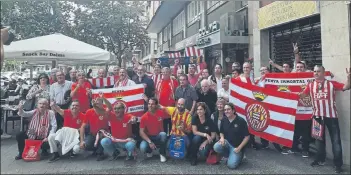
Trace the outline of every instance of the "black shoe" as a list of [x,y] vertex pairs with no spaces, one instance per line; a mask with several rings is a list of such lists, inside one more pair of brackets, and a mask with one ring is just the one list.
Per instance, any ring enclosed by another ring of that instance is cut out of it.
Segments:
[[116,150],[112,153],[114,154],[110,157],[109,161],[117,160],[118,156],[120,155],[120,151],[118,150]]
[[69,153],[69,155],[72,159],[73,158],[76,156],[73,152],[73,151],[72,149]]
[[92,151],[94,152],[90,155],[94,156],[98,156],[97,155],[96,151]]
[[302,151],[302,157],[304,158],[308,158],[309,156],[309,152],[305,151]]
[[310,165],[313,167],[318,166],[323,166],[325,162],[317,161],[313,161]]
[[335,169],[335,173],[339,173],[338,174],[344,171],[342,169],[340,166],[336,166]]
[[265,145],[261,145],[263,146],[260,148],[264,149],[268,149],[269,148],[269,144]]
[[260,150],[261,148],[258,144],[254,144],[253,146],[252,144],[252,148],[256,150]]
[[56,152],[54,154],[53,152],[53,156],[49,159],[50,164],[52,162],[58,161],[56,160],[59,160],[60,157],[58,153]]
[[49,154],[47,150],[42,150],[41,156],[45,157],[49,156]]
[[106,157],[103,153],[102,154],[98,154],[97,159],[97,161],[101,161],[105,159]]
[[197,165],[197,159],[196,158],[192,158],[191,161],[191,165],[193,166]]
[[19,155],[15,156],[15,160],[19,160],[22,159],[22,154],[17,154]]
[[135,157],[133,156],[127,156],[126,158],[126,162],[127,161],[135,160]]

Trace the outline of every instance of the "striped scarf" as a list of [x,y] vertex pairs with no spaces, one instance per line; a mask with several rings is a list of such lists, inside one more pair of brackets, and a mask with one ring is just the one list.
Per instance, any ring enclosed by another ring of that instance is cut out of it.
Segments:
[[120,79],[118,80],[116,88],[117,87],[123,87],[127,86],[128,80],[127,76],[126,78],[122,79]]
[[157,85],[160,80],[161,80],[162,76],[161,74],[153,74],[152,77],[151,77],[154,82],[155,85]]
[[29,125],[29,130],[28,128],[27,134],[29,139],[43,139],[47,137],[49,128],[49,111],[47,110],[44,115],[45,116],[40,116],[38,109],[36,109],[33,115],[33,117]]

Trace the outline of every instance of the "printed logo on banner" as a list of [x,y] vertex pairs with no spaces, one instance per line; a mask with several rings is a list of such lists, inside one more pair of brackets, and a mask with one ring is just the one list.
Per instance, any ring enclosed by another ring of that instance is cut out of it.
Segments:
[[278,91],[285,92],[291,92],[288,86],[278,86]]
[[113,104],[114,107],[117,103],[122,103],[120,104],[124,105],[124,107],[125,111],[123,112],[127,113],[128,112],[128,108],[125,101],[121,100],[123,99],[123,94],[122,96],[123,91],[121,90],[117,91],[114,91],[116,94],[115,98],[116,100]]
[[[310,96],[307,96],[301,99],[299,99],[299,103],[303,105],[301,106],[307,107],[311,107],[312,105],[311,99]],[[304,91],[304,90],[307,86],[306,85],[302,85],[301,88],[301,92]]]
[[250,104],[247,105],[245,110],[247,115],[246,116],[248,123],[249,126],[254,130],[258,132],[261,132],[265,130],[268,126],[269,118],[269,112],[267,108],[262,104],[260,102],[264,100],[267,96],[264,94],[260,92],[253,92],[254,98],[259,101],[258,102],[254,102]]

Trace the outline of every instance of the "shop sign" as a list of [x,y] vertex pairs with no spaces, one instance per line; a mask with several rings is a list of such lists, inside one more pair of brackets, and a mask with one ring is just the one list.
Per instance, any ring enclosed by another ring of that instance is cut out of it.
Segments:
[[258,26],[260,30],[278,25],[289,22],[295,20],[307,17],[319,13],[319,11],[317,7],[317,1],[277,1],[263,7],[259,9],[258,14]]
[[198,37],[200,38],[208,35],[212,35],[211,34],[216,32],[219,31],[220,27],[220,25],[218,21],[214,21],[213,23],[209,24],[207,28],[206,27],[199,29],[199,35]]
[[192,46],[196,44],[196,36],[198,35],[195,35],[191,36],[175,44],[175,50],[180,50],[190,46]]
[[204,38],[199,38],[197,41],[197,46],[201,46],[208,45],[211,43],[211,39],[208,37]]

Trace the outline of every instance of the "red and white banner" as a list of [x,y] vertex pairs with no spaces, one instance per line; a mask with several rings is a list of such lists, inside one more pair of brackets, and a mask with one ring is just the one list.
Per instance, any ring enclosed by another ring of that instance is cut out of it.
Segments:
[[96,78],[88,79],[92,84],[94,86],[98,88],[104,87],[113,86],[117,81],[119,77],[120,76],[108,76],[110,77],[102,78]]
[[144,113],[144,101],[143,97],[144,91],[144,86],[141,84],[137,84],[139,85],[121,87],[115,88],[95,89],[92,90],[92,97],[95,98],[100,97],[101,95],[109,101],[112,105],[118,102],[122,102],[126,107],[126,113],[131,114],[138,117],[143,115]]
[[[306,72],[302,73],[270,73],[266,74],[264,78],[262,83],[266,88],[273,89],[278,91],[289,92],[298,93],[303,91],[306,87],[307,83],[313,81],[314,77],[313,72]],[[299,100],[296,117],[296,120],[310,120],[312,117],[312,111],[313,113],[312,105],[310,97],[305,97],[307,98],[301,99]],[[328,70],[327,72],[325,72],[326,79],[331,79],[331,74]]]
[[280,92],[266,88],[264,88],[242,82],[238,80],[232,79],[230,85],[230,94],[229,101],[235,105],[235,108],[238,115],[246,120],[248,125],[249,131],[252,134],[268,140],[288,147],[292,147],[294,132],[296,111],[299,98],[297,94]]
[[175,52],[171,53],[168,53],[169,58],[178,58],[182,57],[180,52]]
[[191,47],[187,47],[185,50],[185,57],[199,56],[203,55],[203,49],[198,49],[197,47],[193,46]]

